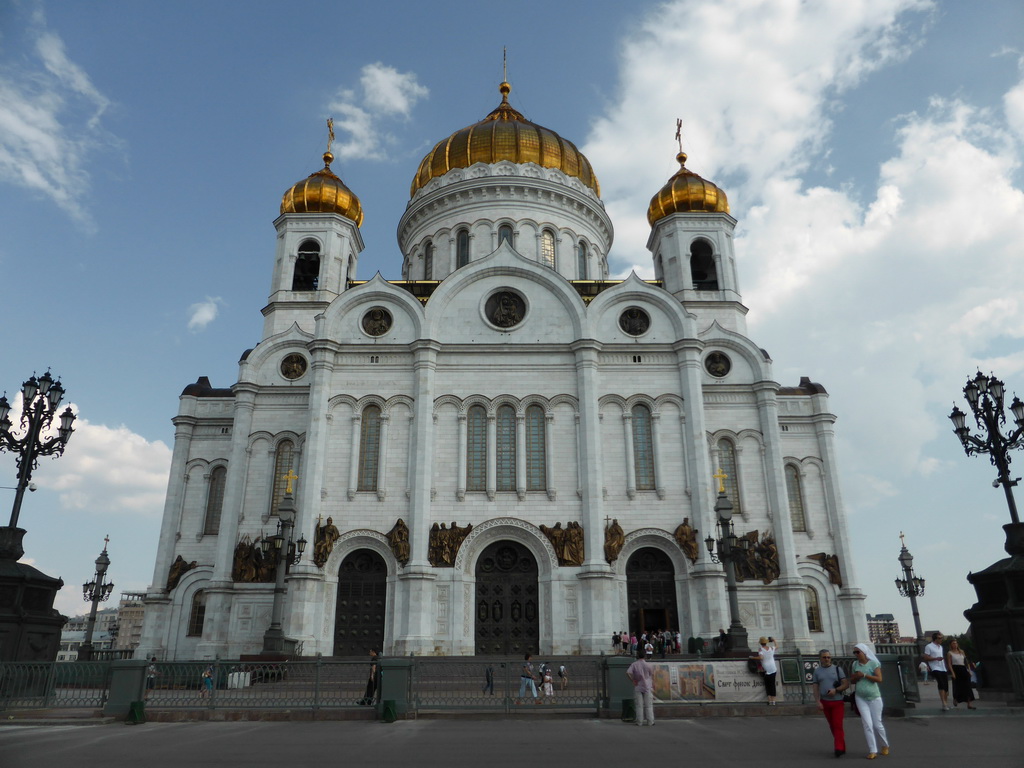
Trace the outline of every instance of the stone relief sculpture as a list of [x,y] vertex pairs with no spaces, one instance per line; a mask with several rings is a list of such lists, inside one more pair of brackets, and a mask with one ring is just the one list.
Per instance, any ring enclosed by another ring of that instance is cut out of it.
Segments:
[[178,584],[182,576],[188,571],[197,567],[197,561],[185,562],[180,553],[171,565],[169,570],[166,588],[168,592],[174,589]]
[[397,561],[403,566],[407,564],[410,556],[409,530],[403,519],[399,518],[396,522],[391,530],[385,535],[389,543],[391,549]]
[[692,563],[696,563],[699,555],[699,546],[697,540],[698,531],[690,525],[687,516],[683,521],[676,529],[673,535],[678,545],[685,555]]
[[767,585],[778,578],[780,574],[778,550],[771,532],[766,532],[758,539],[759,531],[755,530],[740,536],[749,542],[745,558],[737,561],[736,566],[736,577],[738,581],[758,579]]
[[454,520],[449,528],[443,523],[434,523],[430,531],[428,545],[428,560],[434,567],[453,567],[459,548],[472,529],[472,524],[460,528]]
[[314,547],[313,558],[314,564],[321,568],[325,565],[340,534],[336,526],[333,525],[333,519],[328,517],[325,525],[321,526],[319,518],[315,527],[314,534]]
[[606,526],[604,551],[606,561],[610,564],[616,561],[625,543],[625,536],[624,531],[616,519],[613,519],[611,523]]
[[234,582],[251,583],[264,583],[273,581],[275,577],[276,566],[272,559],[264,558],[258,541],[252,542],[246,533],[239,541],[235,548],[232,570],[232,578]]
[[828,573],[831,583],[842,588],[843,582],[839,566],[839,560],[837,555],[833,554],[829,555],[824,552],[809,555],[808,558],[815,561]]
[[550,528],[544,525],[539,525],[540,529],[550,541],[555,551],[560,566],[582,566],[584,559],[584,530],[578,522],[572,521],[563,529],[561,522],[557,522],[554,527]]

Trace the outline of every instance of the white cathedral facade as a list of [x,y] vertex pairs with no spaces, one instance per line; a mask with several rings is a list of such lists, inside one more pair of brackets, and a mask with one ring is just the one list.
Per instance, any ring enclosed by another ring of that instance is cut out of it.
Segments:
[[735,509],[734,528],[750,549],[738,567],[740,617],[751,636],[773,635],[784,650],[838,647],[867,638],[863,593],[857,588],[839,484],[828,395],[808,379],[789,387],[774,381],[770,356],[747,335],[727,199],[721,189],[688,170],[680,152],[680,169],[652,199],[648,215],[655,280],[606,280],[613,232],[591,164],[573,144],[514,110],[503,82],[501,103],[489,116],[439,142],[418,167],[397,236],[404,259],[401,280],[357,280],[362,205],[329,166],[297,183],[284,194],[261,342],[242,356],[237,383],[222,390],[202,377],[180,396],[170,479],[139,655],[172,659],[228,658],[259,652],[271,618],[274,573],[258,542],[275,531],[287,473],[295,473],[295,534],[309,543],[285,578],[283,631],[307,655],[350,656],[376,646],[386,654],[591,654],[610,650],[613,632],[667,629],[710,639],[730,623],[723,566],[711,560],[703,539],[716,535],[717,473]]

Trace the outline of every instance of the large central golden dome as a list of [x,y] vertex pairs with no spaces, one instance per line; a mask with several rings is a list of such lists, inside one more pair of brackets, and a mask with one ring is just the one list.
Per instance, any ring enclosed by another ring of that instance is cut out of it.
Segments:
[[423,159],[411,185],[410,197],[434,178],[440,177],[455,168],[467,168],[476,163],[495,163],[501,161],[510,161],[514,163],[534,163],[543,167],[557,169],[569,176],[577,178],[599,196],[600,190],[598,181],[587,158],[570,142],[552,131],[529,121],[509,104],[508,95],[512,87],[506,82],[502,82],[499,89],[502,95],[502,103],[483,120],[460,130],[438,143]]

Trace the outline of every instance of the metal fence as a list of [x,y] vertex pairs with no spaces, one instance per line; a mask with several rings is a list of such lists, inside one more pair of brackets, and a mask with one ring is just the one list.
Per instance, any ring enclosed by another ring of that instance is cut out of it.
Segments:
[[[417,712],[455,710],[489,712],[525,712],[534,707],[538,710],[593,710],[597,714],[606,698],[604,665],[602,660],[577,657],[553,657],[533,664],[533,687],[522,675],[523,660],[519,659],[468,657],[418,658],[412,670],[410,685],[410,701]],[[543,683],[545,666],[550,672],[550,690],[546,691]]]
[[46,662],[15,662],[11,663],[0,663],[0,709],[63,708],[101,708],[108,699],[110,679],[110,662],[86,662],[68,663]]

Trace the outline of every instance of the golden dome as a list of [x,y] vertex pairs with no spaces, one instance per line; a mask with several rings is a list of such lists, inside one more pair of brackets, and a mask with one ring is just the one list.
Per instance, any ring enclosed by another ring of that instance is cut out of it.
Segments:
[[681,168],[651,200],[647,215],[648,221],[652,226],[661,219],[671,214],[679,212],[719,212],[730,213],[726,193],[714,184],[685,168],[687,156],[683,151],[676,156]]
[[507,102],[511,87],[507,82],[502,82],[499,87],[502,97],[501,104],[483,120],[460,130],[438,143],[423,159],[411,185],[410,197],[432,179],[439,177],[456,168],[467,168],[476,163],[495,163],[501,161],[510,161],[516,163],[534,163],[543,167],[559,169],[568,176],[575,177],[600,196],[599,183],[588,160],[572,143],[550,130],[529,121]]
[[325,167],[321,170],[298,182],[284,193],[279,213],[335,213],[350,219],[360,226],[363,220],[363,213],[360,200],[330,169],[330,164],[335,157],[328,151],[323,156]]

